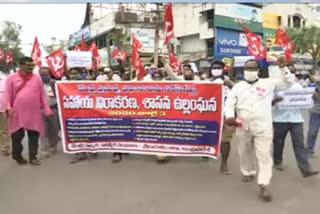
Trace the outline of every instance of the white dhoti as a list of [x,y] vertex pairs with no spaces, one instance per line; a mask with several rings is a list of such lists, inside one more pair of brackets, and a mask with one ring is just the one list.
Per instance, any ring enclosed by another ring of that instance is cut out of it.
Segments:
[[[272,129],[264,132],[259,131],[258,133],[253,130],[249,130],[237,129],[236,136],[237,134],[237,139],[239,143],[238,148],[240,159],[240,168],[243,175],[246,176],[255,175],[258,169],[257,181],[259,185],[269,185],[272,177],[272,169],[273,163],[271,149],[272,151]],[[255,166],[257,162],[258,167]]]

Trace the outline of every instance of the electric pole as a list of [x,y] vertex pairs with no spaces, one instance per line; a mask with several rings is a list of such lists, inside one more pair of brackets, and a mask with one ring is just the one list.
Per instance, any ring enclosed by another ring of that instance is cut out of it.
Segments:
[[155,30],[154,47],[154,63],[158,68],[158,61],[159,55],[158,57],[159,41],[159,27],[161,26],[159,26],[161,22],[160,23],[161,17],[159,16],[161,16],[159,3],[156,3],[156,16],[157,18],[155,26]]

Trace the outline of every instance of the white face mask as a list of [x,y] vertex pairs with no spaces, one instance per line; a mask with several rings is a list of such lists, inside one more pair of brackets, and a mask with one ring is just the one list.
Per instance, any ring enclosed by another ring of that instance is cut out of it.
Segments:
[[216,77],[219,76],[221,76],[223,73],[223,69],[212,69],[211,72],[212,75]]
[[249,82],[253,82],[257,80],[259,78],[258,75],[258,71],[244,71],[244,79]]

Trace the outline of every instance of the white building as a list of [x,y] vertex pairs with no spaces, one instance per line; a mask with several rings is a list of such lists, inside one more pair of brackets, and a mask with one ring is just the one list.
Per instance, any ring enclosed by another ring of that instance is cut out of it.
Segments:
[[178,3],[173,5],[173,11],[175,27],[174,29],[175,37],[178,39],[176,52],[181,60],[196,60],[214,56],[213,55],[214,39],[214,24],[213,20],[214,14],[214,3],[198,3],[194,4],[186,3]]
[[262,11],[277,14],[281,17],[281,20],[280,25],[284,27],[292,27],[301,28],[299,27],[314,25],[320,27],[320,21],[319,17],[320,13],[320,8],[318,12],[317,9],[317,5],[313,4],[291,4],[265,3]]

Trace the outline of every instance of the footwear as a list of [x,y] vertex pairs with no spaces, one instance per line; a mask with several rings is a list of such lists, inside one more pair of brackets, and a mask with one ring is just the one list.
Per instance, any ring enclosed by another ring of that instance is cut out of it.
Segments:
[[42,151],[44,152],[41,152],[40,158],[44,160],[45,159],[49,158],[51,155],[51,153],[46,151]]
[[10,156],[10,154],[8,150],[2,150],[1,152],[2,156],[6,156],[4,157]]
[[274,168],[279,171],[283,171],[287,169],[289,167],[282,165],[284,164],[274,164]]
[[203,161],[208,162],[209,160],[209,158],[207,157],[202,157]]
[[88,153],[88,160],[93,160],[98,158],[98,153]]
[[159,163],[165,163],[169,162],[169,157],[167,156],[161,155],[157,155],[156,157],[156,161]]
[[255,176],[253,175],[249,175],[251,176],[243,176],[241,180],[246,183],[248,183],[254,180]]
[[37,166],[41,164],[40,160],[36,159],[32,159],[34,160],[30,160],[29,163],[31,165]]
[[315,176],[313,175],[318,175],[319,173],[319,171],[310,171],[312,172],[303,173],[303,177],[305,178]]
[[268,186],[263,185],[259,185],[259,196],[263,201],[267,202],[271,202],[272,200],[272,196],[269,190]]
[[117,154],[113,156],[112,161],[114,163],[118,163],[122,160],[122,156],[119,154]]
[[73,164],[76,163],[83,161],[87,159],[87,154],[85,153],[77,153],[79,154],[75,154],[74,158],[69,163]]
[[225,164],[221,163],[220,172],[225,175],[231,175],[232,173],[232,171],[230,171],[227,165],[228,164]]
[[25,165],[29,162],[27,160],[22,157],[20,158],[15,159],[19,166],[20,165]]

